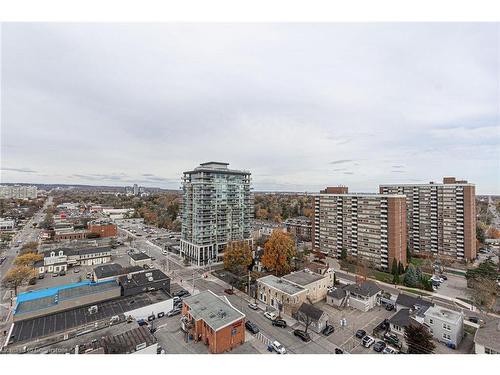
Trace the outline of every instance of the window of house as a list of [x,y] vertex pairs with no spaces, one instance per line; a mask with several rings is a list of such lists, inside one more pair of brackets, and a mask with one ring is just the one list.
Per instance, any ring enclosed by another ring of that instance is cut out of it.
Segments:
[[429,324],[433,324],[433,319],[429,319]]

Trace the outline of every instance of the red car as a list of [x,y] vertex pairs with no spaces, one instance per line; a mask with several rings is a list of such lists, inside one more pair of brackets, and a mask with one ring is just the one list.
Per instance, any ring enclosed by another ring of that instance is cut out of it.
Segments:
[[224,291],[226,294],[233,295],[234,293],[233,289],[225,289]]

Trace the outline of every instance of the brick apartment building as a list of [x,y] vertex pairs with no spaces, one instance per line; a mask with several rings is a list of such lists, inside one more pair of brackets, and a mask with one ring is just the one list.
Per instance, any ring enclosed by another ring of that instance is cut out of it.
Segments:
[[110,237],[117,237],[117,225],[108,220],[96,220],[88,223],[88,229],[89,233],[93,233],[97,235],[101,238]]
[[209,347],[209,351],[214,354],[223,353],[231,350],[245,342],[245,315],[231,305],[225,297],[220,297],[216,295],[211,291],[207,290],[196,295],[185,298],[183,302],[181,325],[182,328],[187,334],[192,335],[194,341],[202,341]]
[[315,215],[313,229],[313,249],[339,258],[343,248],[347,254],[369,262],[373,266],[385,270],[389,270],[395,260],[406,266],[407,262],[406,255],[407,246],[406,229],[406,196],[398,194],[348,194],[348,187],[328,187],[319,194],[315,195]]
[[304,216],[299,216],[301,217],[289,218],[284,222],[287,232],[293,234],[296,238],[307,241],[311,241],[312,229],[312,220]]
[[476,258],[476,247],[475,224],[476,213],[475,202],[475,185],[462,180],[457,180],[453,177],[445,177],[442,184],[431,182],[427,184],[408,184],[380,185],[380,194],[404,194],[406,198],[408,243],[409,250],[416,253],[423,252],[442,255],[461,260],[470,260]]

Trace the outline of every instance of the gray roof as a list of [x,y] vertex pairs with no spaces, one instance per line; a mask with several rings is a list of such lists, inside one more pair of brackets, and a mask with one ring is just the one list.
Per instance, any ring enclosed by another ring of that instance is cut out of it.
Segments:
[[322,316],[325,312],[323,310],[319,309],[312,305],[308,303],[302,303],[302,304],[298,310],[298,312],[307,316],[312,320],[314,321],[318,321]]
[[396,305],[418,310],[418,314],[423,314],[430,306],[434,306],[434,304],[425,300],[420,297],[414,297],[400,292],[396,300]]
[[111,252],[111,248],[109,247],[104,247],[102,246],[100,247],[74,248],[58,248],[49,250],[45,250],[42,252],[44,256],[45,257],[49,257],[51,252],[54,252],[57,257],[59,253],[59,252],[63,250],[63,255],[71,256],[97,253],[106,252]]
[[117,335],[104,337],[101,341],[101,344],[106,354],[125,354],[135,352],[138,345],[145,344],[145,347],[151,346],[157,342],[156,338],[152,335],[146,326],[141,326]]
[[111,264],[106,264],[95,267],[93,271],[97,279],[104,278],[105,278],[122,274],[123,270],[123,268],[120,264],[110,263]]
[[218,330],[234,322],[245,318],[245,315],[235,308],[226,300],[216,295],[212,291],[208,290],[195,295],[184,298],[183,302],[189,307],[189,312],[196,321],[202,320],[214,330]]
[[133,259],[137,261],[138,260],[142,260],[151,259],[147,254],[140,252],[132,253],[128,255]]
[[389,319],[389,323],[393,324],[400,327],[405,327],[409,325],[410,319],[410,313],[409,309],[402,309],[399,311]]
[[342,288],[336,288],[336,289],[329,291],[328,291],[327,295],[333,298],[338,299],[343,299],[346,295],[346,291]]
[[425,316],[429,316],[438,319],[446,321],[453,324],[459,324],[463,319],[463,314],[443,307],[432,306],[427,308],[425,312]]
[[365,281],[358,284],[352,284],[345,287],[345,290],[350,292],[351,293],[364,296],[369,297],[373,296],[382,291],[382,290],[378,285],[378,284],[372,281]]
[[500,352],[500,319],[491,319],[486,321],[484,325],[478,328],[475,334],[474,342],[478,344],[494,350],[497,352]]
[[269,275],[258,279],[257,281],[265,284],[271,287],[279,290],[289,295],[294,295],[301,292],[305,291],[305,289],[288,281],[283,279],[284,278],[279,278],[273,275]]
[[[133,273],[126,276],[122,276],[118,278],[118,282],[124,289],[145,286],[151,283],[156,283],[156,282],[169,280],[170,278],[161,271],[157,269],[151,270],[143,270],[140,272]],[[152,280],[149,279],[152,278]]]
[[304,271],[299,271],[291,273],[287,275],[283,276],[283,279],[287,280],[295,284],[305,287],[310,284],[319,280],[323,279],[325,276],[323,275],[319,275],[319,274],[308,271],[302,270]]

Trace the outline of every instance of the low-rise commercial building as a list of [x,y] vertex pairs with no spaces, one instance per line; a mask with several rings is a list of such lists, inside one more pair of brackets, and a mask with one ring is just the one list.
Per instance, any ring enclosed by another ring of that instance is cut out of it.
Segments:
[[88,305],[114,298],[120,297],[121,291],[120,286],[114,281],[109,281],[98,283],[87,281],[69,284],[19,294],[16,299],[16,305],[13,316],[14,322],[29,319],[75,308],[75,307]]
[[192,336],[195,341],[202,341],[208,346],[211,353],[223,353],[233,349],[245,342],[245,314],[234,308],[226,298],[215,295],[212,291],[208,290],[192,296],[188,297],[183,300],[182,317],[181,323],[182,329]]
[[50,250],[42,252],[44,257],[42,261],[35,263],[35,267],[38,271],[39,274],[48,273],[56,273],[62,271],[67,271],[69,267],[83,265],[97,265],[107,263],[111,261],[111,247],[90,247],[81,249],[75,248],[63,248]]
[[148,328],[144,326],[141,326],[116,335],[112,335],[106,336],[95,342],[77,346],[74,351],[75,354],[157,354],[158,344],[157,339],[153,336]]
[[158,269],[154,269],[152,270],[145,270],[138,272],[130,273],[124,276],[120,276],[118,279],[118,283],[121,287],[123,296],[127,296],[142,293],[148,291],[152,291],[161,289],[167,293],[170,293],[170,278]]
[[286,280],[307,290],[307,298],[310,303],[315,303],[324,299],[325,299],[329,288],[333,286],[334,280],[334,271],[330,269],[329,271],[324,274],[315,273],[309,270],[304,270],[291,273],[282,277]]
[[152,261],[151,257],[144,253],[140,252],[135,252],[133,253],[129,253],[130,261],[130,265],[133,266],[146,267],[144,266],[149,267],[152,265]]
[[88,230],[89,232],[99,236],[100,238],[113,237],[117,237],[117,225],[108,220],[96,220],[88,223]]
[[286,314],[291,315],[296,312],[302,303],[306,301],[308,290],[283,278],[279,278],[273,275],[268,275],[257,280],[257,298],[266,305],[276,310],[282,309]]
[[119,277],[125,275],[144,271],[143,267],[136,266],[124,267],[119,264],[112,263],[106,264],[95,267],[93,271],[93,279],[95,282],[102,281],[111,280],[115,280]]

